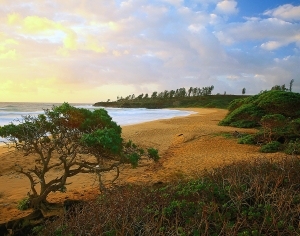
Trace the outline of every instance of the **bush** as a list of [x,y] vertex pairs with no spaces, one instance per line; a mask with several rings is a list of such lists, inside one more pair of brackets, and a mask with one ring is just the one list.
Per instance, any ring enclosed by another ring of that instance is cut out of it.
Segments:
[[300,165],[300,159],[292,157],[275,161],[263,159],[256,159],[250,162],[244,161],[205,172],[197,179],[152,186],[121,186],[107,192],[97,201],[88,202],[67,214],[47,223],[40,235],[58,235],[58,228],[60,235],[79,235],[83,233],[87,235],[212,235],[299,235],[300,231],[299,225],[300,203],[299,185],[300,177],[299,173]]
[[26,197],[24,198],[18,202],[17,207],[18,210],[23,210],[21,211],[29,209],[30,205],[30,201],[29,197]]
[[[287,143],[291,140],[295,140],[296,138],[300,138],[300,110],[296,108],[300,107],[300,94],[291,92],[275,90],[270,91],[264,91],[260,94],[242,99],[238,99],[231,102],[229,106],[229,112],[223,120],[219,122],[219,125],[230,126],[242,128],[259,128],[258,134],[252,136],[254,137],[253,143],[269,143],[261,148],[261,152],[275,152],[279,150],[279,146],[271,141],[279,141],[283,143]],[[285,151],[288,153],[292,152],[290,143],[290,147]],[[239,143],[244,143],[244,140],[239,140]],[[252,144],[252,139],[248,141]]]
[[238,139],[238,143],[241,144],[255,144],[255,137],[254,139],[253,135],[249,134],[250,135],[246,135]]
[[227,115],[219,124],[222,125],[228,125],[236,127],[245,128],[255,127],[258,126],[258,122],[260,119],[260,117],[264,115],[263,111],[253,104],[243,104],[243,105],[234,110]]
[[260,151],[264,153],[273,153],[279,151],[281,144],[277,141],[274,141],[270,142],[266,144],[261,147]]
[[300,154],[300,140],[298,139],[294,141],[290,141],[287,145],[285,149],[285,153],[290,155],[295,154]]

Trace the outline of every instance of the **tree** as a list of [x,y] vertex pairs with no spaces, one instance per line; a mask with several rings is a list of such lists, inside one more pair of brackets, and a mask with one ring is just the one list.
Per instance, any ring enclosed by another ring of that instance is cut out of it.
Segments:
[[286,90],[288,90],[285,85],[284,83],[283,85],[279,86],[281,85],[276,85],[271,88],[271,90],[288,91]]
[[144,94],[143,93],[139,95],[137,97],[138,101],[139,100],[143,98]]
[[157,98],[157,91],[156,91],[152,93],[151,98],[153,99]]
[[167,90],[166,89],[163,93],[163,97],[164,99],[169,98],[170,94],[169,96],[169,91]]
[[246,89],[244,87],[242,90],[242,91],[243,96],[246,92]]
[[290,82],[290,84],[289,91],[292,92],[292,88],[294,81],[294,80],[293,78]]
[[189,98],[193,90],[193,87],[190,87],[188,91],[188,96]]
[[173,90],[172,89],[169,93],[170,98],[173,98],[175,94],[175,91]]
[[[115,123],[104,109],[99,109],[92,111],[85,109],[72,107],[67,102],[60,106],[45,110],[44,113],[37,116],[25,116],[15,124],[13,123],[0,127],[0,136],[10,141],[7,144],[9,148],[14,148],[24,153],[24,158],[32,153],[37,156],[36,162],[32,164],[31,168],[26,169],[21,166],[17,167],[17,171],[27,177],[30,181],[31,191],[29,194],[30,207],[37,209],[43,208],[48,206],[46,198],[50,192],[65,191],[67,178],[82,173],[97,173],[101,190],[102,190],[101,173],[107,171],[116,170],[116,175],[113,181],[119,177],[119,165],[126,163],[130,163],[136,166],[139,160],[144,156],[157,160],[158,158],[157,150],[150,148],[146,153],[131,142],[125,143],[121,137],[121,127]],[[55,179],[46,179],[47,173],[52,170],[60,167],[61,171]]]

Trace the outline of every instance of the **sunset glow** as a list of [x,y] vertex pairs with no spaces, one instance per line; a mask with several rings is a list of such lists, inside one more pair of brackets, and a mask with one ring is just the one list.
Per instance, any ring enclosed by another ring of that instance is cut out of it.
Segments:
[[193,86],[201,87],[215,85],[214,93],[241,94],[242,88],[246,88],[247,94],[255,94],[276,84],[288,84],[294,78],[293,91],[300,92],[300,6],[288,1],[265,1],[203,0],[189,0],[135,1],[131,0],[117,1],[95,1],[89,0],[75,1],[41,0],[24,1],[0,0],[0,101],[47,102],[73,102],[92,103],[109,99],[114,100],[119,96],[160,91]]

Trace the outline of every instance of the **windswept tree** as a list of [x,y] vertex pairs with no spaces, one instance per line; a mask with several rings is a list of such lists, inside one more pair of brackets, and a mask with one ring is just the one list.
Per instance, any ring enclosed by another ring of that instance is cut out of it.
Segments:
[[289,89],[287,89],[285,84],[281,85],[276,85],[271,88],[271,90],[288,91],[287,90]]
[[151,96],[152,100],[153,99],[157,98],[157,91],[154,91]]
[[292,92],[292,88],[294,81],[294,80],[293,78],[290,82],[289,91]]
[[[146,152],[130,142],[125,143],[121,137],[121,127],[115,123],[104,109],[99,109],[92,111],[71,106],[67,102],[59,106],[45,110],[44,113],[37,116],[25,116],[15,124],[13,123],[0,127],[0,136],[6,138],[8,147],[23,152],[25,158],[32,153],[37,158],[30,168],[25,168],[21,166],[16,167],[18,172],[26,176],[30,182],[29,202],[31,207],[36,209],[47,208],[47,197],[50,192],[63,191],[66,189],[67,179],[80,173],[97,173],[99,180],[101,186],[101,173],[114,170],[116,174],[115,179],[119,177],[119,166],[124,163],[130,163],[136,166],[138,162],[143,156],[157,160],[158,156],[157,150],[151,148]],[[61,169],[57,173],[57,177],[53,179],[46,179],[46,174],[54,169]]]
[[193,90],[193,87],[190,87],[188,91],[188,97],[190,97]]
[[138,101],[139,100],[143,98],[144,94],[143,93],[139,95],[137,97]]
[[243,88],[242,91],[243,96],[246,92],[246,88]]
[[175,91],[173,90],[172,89],[169,93],[170,98],[173,98],[175,94]]

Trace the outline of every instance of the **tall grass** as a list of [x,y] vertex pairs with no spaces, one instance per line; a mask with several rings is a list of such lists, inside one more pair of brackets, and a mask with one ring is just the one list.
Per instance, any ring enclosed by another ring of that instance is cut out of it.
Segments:
[[294,156],[279,160],[255,159],[251,163],[244,161],[203,173],[199,178],[193,180],[176,182],[150,187],[129,185],[115,188],[95,200],[74,208],[63,216],[52,222],[48,221],[40,235],[239,235],[300,235],[299,221],[300,213],[300,160]]

